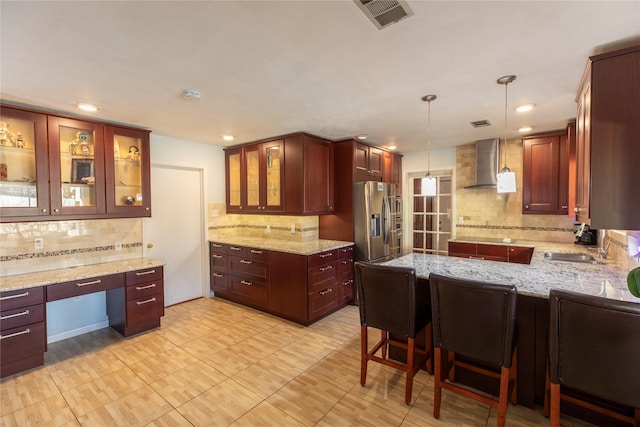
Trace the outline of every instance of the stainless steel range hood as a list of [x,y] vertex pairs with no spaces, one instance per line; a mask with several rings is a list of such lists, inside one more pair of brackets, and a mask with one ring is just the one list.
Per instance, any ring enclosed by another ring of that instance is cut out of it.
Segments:
[[479,188],[496,187],[497,181],[497,175],[499,159],[499,139],[497,138],[481,140],[476,141],[476,182],[472,185],[463,188]]

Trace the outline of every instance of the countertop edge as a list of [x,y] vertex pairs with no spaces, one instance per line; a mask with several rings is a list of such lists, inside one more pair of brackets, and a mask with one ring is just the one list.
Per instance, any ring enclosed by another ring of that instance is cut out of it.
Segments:
[[338,249],[354,245],[354,242],[320,239],[307,242],[296,242],[284,240],[270,239],[265,239],[246,237],[218,237],[211,238],[207,241],[228,244],[232,244],[266,250],[302,255],[311,255],[329,250]]
[[145,258],[133,258],[131,259],[84,265],[36,272],[5,276],[1,278],[0,291],[4,292],[50,285],[63,282],[83,279],[111,274],[124,273],[141,269],[164,266],[165,262],[163,261]]

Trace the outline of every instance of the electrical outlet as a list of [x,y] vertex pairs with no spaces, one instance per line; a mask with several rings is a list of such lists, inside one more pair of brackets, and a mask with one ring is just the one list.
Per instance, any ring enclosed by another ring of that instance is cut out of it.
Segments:
[[291,229],[291,233],[294,234],[295,234],[295,226],[293,223],[290,228]]
[[219,215],[219,211],[216,209],[211,209],[210,213],[210,217],[218,217]]
[[463,216],[459,216],[458,219],[458,224],[464,224],[464,218]]
[[271,232],[271,230],[270,225],[266,225],[266,227],[265,231],[267,234]]
[[114,247],[116,251],[118,251],[122,250],[122,243],[118,241],[114,243]]
[[39,250],[44,248],[44,242],[43,238],[39,237],[34,239],[34,248],[35,250]]

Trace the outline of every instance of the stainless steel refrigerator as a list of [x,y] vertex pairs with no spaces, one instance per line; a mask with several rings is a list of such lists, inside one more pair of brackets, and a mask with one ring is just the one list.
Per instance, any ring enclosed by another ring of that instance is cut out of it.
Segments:
[[402,214],[400,198],[395,196],[395,184],[370,181],[354,183],[354,198],[353,205],[354,221],[355,259],[374,262],[384,261],[400,256],[401,248],[402,224]]

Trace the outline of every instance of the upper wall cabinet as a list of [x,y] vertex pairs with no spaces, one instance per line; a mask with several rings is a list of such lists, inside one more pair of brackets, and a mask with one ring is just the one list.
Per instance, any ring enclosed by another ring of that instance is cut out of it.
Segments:
[[[578,219],[589,218],[592,228],[603,229],[640,230],[640,216],[637,211],[640,204],[640,192],[637,188],[638,162],[640,154],[640,54],[640,45],[591,57],[586,69],[578,96],[577,159],[577,183],[576,208],[588,210],[588,214],[583,216],[578,212]],[[585,194],[581,196],[581,188]],[[583,117],[581,122],[581,108]]]
[[383,155],[384,151],[378,148],[361,143],[355,142],[353,146],[354,154],[354,181],[381,181],[383,177],[384,161]]
[[268,213],[311,214],[330,213],[333,209],[333,150],[330,142],[314,136],[302,133],[297,133],[274,139],[266,140],[225,149],[227,211],[239,213]]
[[567,139],[565,131],[523,138],[523,214],[559,214],[566,215],[568,211],[568,173],[569,165]]
[[150,216],[149,131],[108,126],[95,122],[46,114],[2,105],[0,159],[0,214],[2,222],[32,221],[62,219],[88,219],[124,217]]

